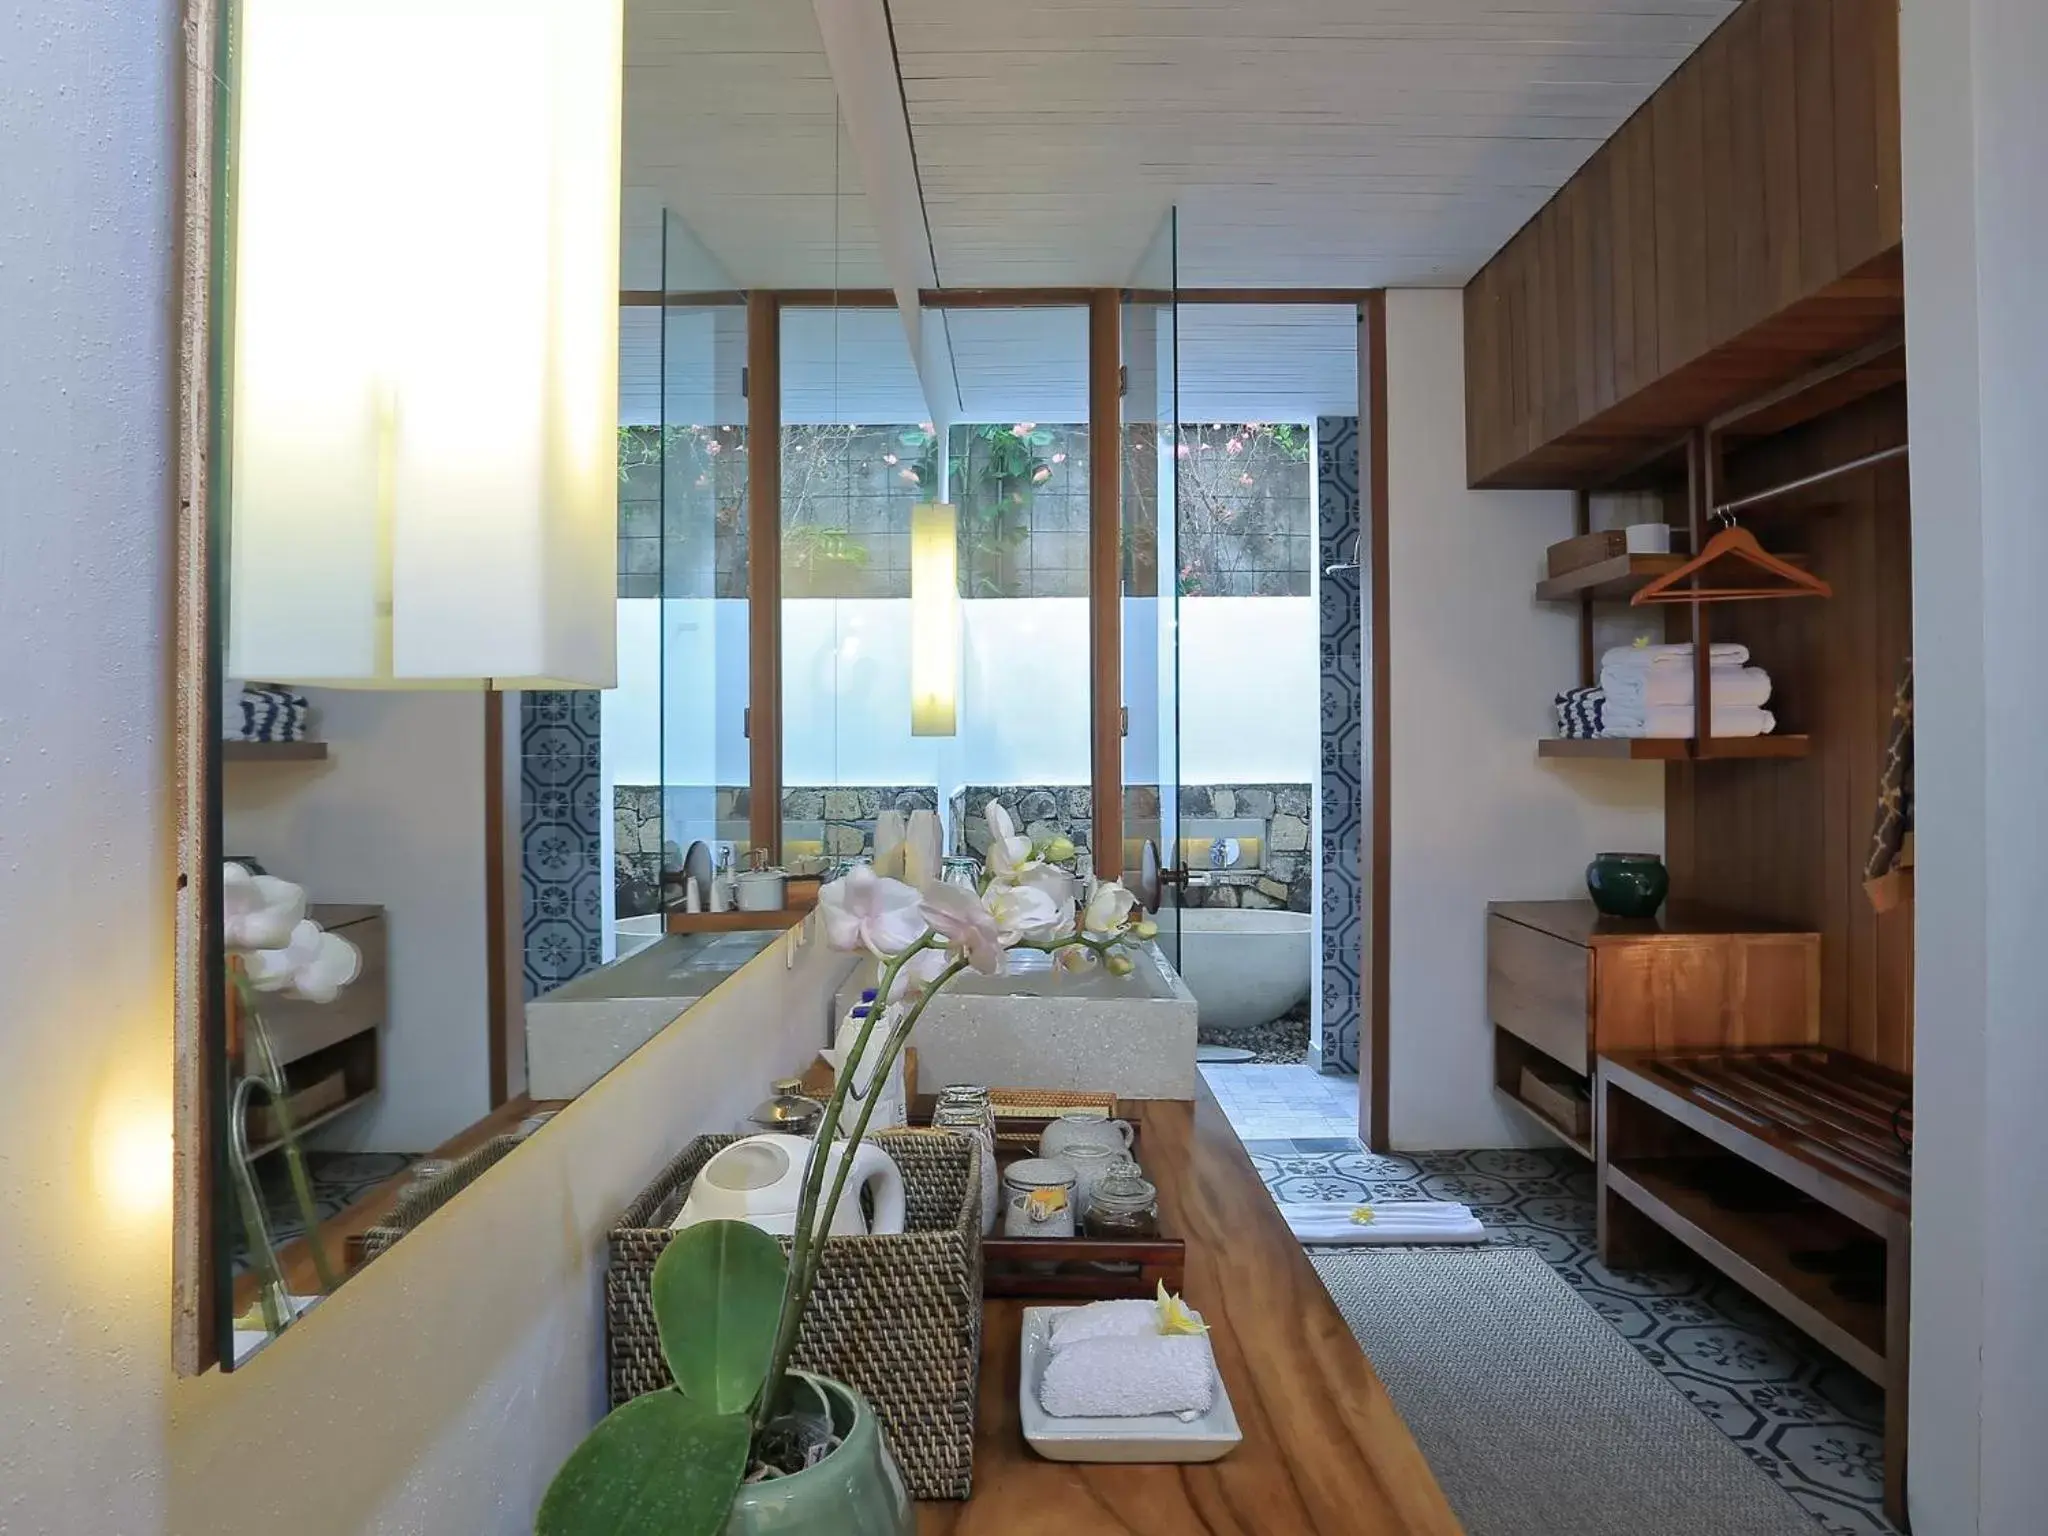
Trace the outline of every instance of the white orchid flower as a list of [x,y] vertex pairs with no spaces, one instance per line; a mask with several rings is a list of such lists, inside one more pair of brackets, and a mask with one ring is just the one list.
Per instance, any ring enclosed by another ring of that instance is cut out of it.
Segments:
[[1017,833],[1013,820],[998,800],[990,799],[985,808],[985,817],[990,835],[987,863],[989,874],[1000,879],[1012,874],[1031,860],[1031,844],[1029,839]]
[[945,939],[949,955],[965,959],[972,968],[986,975],[1001,974],[1005,947],[997,919],[974,892],[947,883],[934,883],[924,892],[922,914],[932,929]]
[[936,949],[925,949],[913,955],[899,968],[885,1001],[894,1003],[914,998],[927,990],[936,982],[948,963],[944,952]]
[[1061,904],[1035,883],[998,884],[991,888],[983,903],[994,921],[1002,943],[1006,946],[1022,941],[1049,942],[1062,936],[1061,929],[1071,920],[1071,903]]
[[1089,894],[1082,917],[1082,930],[1091,937],[1102,938],[1114,936],[1124,929],[1137,905],[1135,896],[1117,881],[1102,881]]
[[868,866],[855,866],[846,876],[821,888],[818,907],[825,924],[828,942],[836,950],[855,952],[865,949],[880,958],[888,958],[921,941],[926,931],[918,892],[904,882],[876,875]]
[[327,933],[309,918],[298,921],[285,946],[246,952],[242,963],[253,989],[319,1003],[331,1002],[360,973],[361,955],[355,945],[337,935]]
[[290,942],[295,927],[305,917],[306,901],[304,889],[274,876],[252,874],[245,866],[230,862],[223,865],[223,945],[231,954],[282,948]]

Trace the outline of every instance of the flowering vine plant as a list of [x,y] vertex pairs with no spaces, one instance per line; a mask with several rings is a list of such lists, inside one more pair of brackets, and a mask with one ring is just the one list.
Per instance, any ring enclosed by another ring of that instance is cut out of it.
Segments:
[[[1130,891],[1114,881],[1083,883],[1067,867],[1077,851],[1067,837],[1023,837],[998,802],[985,809],[991,842],[975,883],[904,880],[901,848],[823,887],[818,910],[830,946],[878,961],[880,1006],[872,1011],[842,1061],[805,1168],[788,1257],[776,1239],[742,1222],[706,1221],[684,1229],[665,1248],[652,1276],[652,1307],[674,1387],[635,1399],[610,1413],[560,1469],[542,1504],[537,1527],[542,1536],[711,1536],[722,1531],[742,1483],[805,1470],[837,1445],[830,1415],[805,1408],[820,1391],[790,1365],[827,1242],[825,1213],[836,1210],[854,1160],[826,1156],[838,1136],[861,1140],[881,1094],[853,1095],[854,1082],[885,1080],[934,995],[967,970],[999,975],[1013,950],[1051,954],[1062,973],[1101,967],[1116,976],[1132,972],[1129,948],[1158,934]],[[860,1107],[847,1125],[849,1101]]]

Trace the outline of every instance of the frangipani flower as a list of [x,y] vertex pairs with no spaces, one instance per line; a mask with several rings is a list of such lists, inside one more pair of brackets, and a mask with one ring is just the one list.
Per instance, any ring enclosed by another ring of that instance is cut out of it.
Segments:
[[923,896],[922,917],[946,942],[948,953],[957,958],[964,958],[974,970],[991,975],[1001,973],[1005,946],[995,917],[977,894],[958,886],[941,882],[928,887]]
[[1180,1296],[1168,1293],[1162,1280],[1157,1283],[1156,1304],[1159,1319],[1158,1332],[1166,1336],[1207,1334],[1209,1326],[1196,1318]]
[[844,877],[822,888],[818,905],[826,927],[828,944],[841,951],[867,950],[882,959],[894,955],[923,939],[926,929],[918,892],[904,882],[879,876],[868,866],[857,866]]

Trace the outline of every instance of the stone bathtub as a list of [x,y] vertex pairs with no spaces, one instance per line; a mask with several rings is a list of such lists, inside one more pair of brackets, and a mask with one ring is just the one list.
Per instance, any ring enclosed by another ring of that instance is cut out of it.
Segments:
[[[930,1092],[949,1083],[1115,1093],[1128,1098],[1192,1099],[1196,1089],[1196,999],[1155,945],[1133,949],[1134,974],[1118,979],[1101,968],[1076,978],[1056,975],[1047,956],[1013,951],[1010,974],[987,978],[968,971],[929,1003],[911,1040],[919,1055],[920,1090]],[[839,996],[836,1017],[843,1018],[865,987],[874,986],[874,966],[858,965]]]
[[1198,1002],[1201,1025],[1214,1029],[1233,1029],[1257,1025],[1279,1018],[1309,996],[1313,976],[1311,915],[1286,911],[1206,907],[1181,909],[1177,914],[1180,930],[1180,974]]

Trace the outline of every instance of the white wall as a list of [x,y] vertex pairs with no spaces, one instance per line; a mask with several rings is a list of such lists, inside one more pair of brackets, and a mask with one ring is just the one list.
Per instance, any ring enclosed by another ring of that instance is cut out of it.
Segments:
[[0,862],[0,966],[10,992],[0,1020],[6,1091],[0,1138],[0,1524],[8,1532],[151,1532],[164,1528],[169,1307],[170,945],[173,887],[167,703],[171,532],[171,199],[176,180],[172,66],[179,53],[175,7],[162,3],[11,11],[0,62],[0,304],[7,362],[0,369]]
[[224,853],[256,855],[270,871],[304,885],[315,902],[370,902],[385,906],[389,952],[389,1019],[383,1035],[382,1089],[377,1100],[319,1132],[317,1144],[352,1150],[424,1152],[437,1146],[489,1112],[483,695],[468,691],[399,692],[310,689],[318,729],[331,746],[324,764],[235,765],[224,772]]
[[2048,565],[2048,295],[2041,283],[2043,161],[2048,159],[2048,11],[2035,0],[1904,0],[1901,44],[1915,614],[1917,897],[1913,1308],[1909,1508],[1919,1536],[2002,1536],[2041,1529],[2048,1493],[2048,1211],[2040,1172],[2048,1147],[2038,1096],[2048,1079],[2048,1037],[2039,987],[2039,917],[2048,899],[2048,715],[2041,710],[2048,615],[2038,596]]
[[1572,499],[1564,492],[1471,492],[1465,478],[1462,295],[1456,290],[1406,290],[1386,296],[1391,720],[1390,1129],[1398,1148],[1459,1148],[1521,1144],[1533,1135],[1497,1105],[1492,1092],[1492,1033],[1484,1002],[1484,907],[1489,900],[1582,897],[1584,865],[1601,849],[1662,850],[1662,770],[1653,765],[1560,763],[1536,758],[1536,739],[1554,732],[1550,700],[1577,679],[1577,629],[1573,611],[1536,605],[1532,596],[1546,546],[1572,532]]

